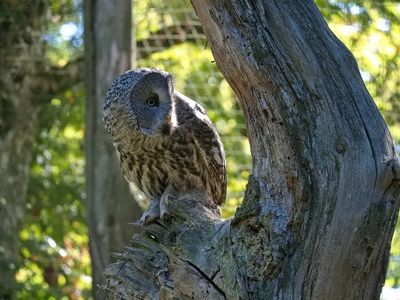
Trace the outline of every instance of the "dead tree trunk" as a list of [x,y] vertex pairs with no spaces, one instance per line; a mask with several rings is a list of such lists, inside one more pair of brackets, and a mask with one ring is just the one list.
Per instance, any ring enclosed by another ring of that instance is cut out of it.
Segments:
[[102,119],[103,103],[108,87],[114,78],[131,67],[131,1],[85,0],[85,30],[86,86],[87,103],[86,110],[86,135],[85,139],[86,153],[87,203],[87,217],[89,229],[93,284],[93,294],[96,299],[104,299],[97,287],[105,282],[103,271],[110,261],[110,253],[120,248],[131,238],[133,232],[132,228],[127,228],[127,224],[134,218],[138,218],[142,212],[130,193],[127,182],[123,178],[118,165],[113,145],[106,135]]
[[174,217],[171,223],[159,223],[144,227],[144,232],[135,236],[130,244],[122,253],[114,255],[120,259],[106,270],[109,296],[115,299],[173,299],[369,299],[378,299],[385,278],[391,239],[396,222],[399,205],[400,183],[400,168],[388,129],[363,83],[353,56],[328,28],[313,1],[276,0],[266,1],[191,1],[199,17],[219,68],[236,92],[246,118],[254,165],[243,203],[231,220],[221,221],[216,210],[198,193],[182,195],[180,200],[170,204]]

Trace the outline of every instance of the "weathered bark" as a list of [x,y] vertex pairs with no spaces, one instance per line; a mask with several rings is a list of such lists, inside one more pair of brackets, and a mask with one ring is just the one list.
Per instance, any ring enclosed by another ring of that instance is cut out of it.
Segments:
[[221,221],[216,212],[200,194],[182,195],[178,201],[169,204],[174,217],[171,223],[156,223],[145,227],[117,257],[119,261],[109,266],[106,271],[108,296],[114,299],[187,299],[378,299],[385,277],[391,240],[399,207],[400,181],[400,167],[388,129],[363,83],[353,56],[328,28],[313,1],[273,1],[204,1],[192,0],[220,70],[236,92],[246,118],[253,159],[253,169],[242,205],[231,220]]
[[97,287],[105,282],[103,272],[104,268],[109,264],[111,251],[118,249],[130,239],[134,231],[126,227],[129,222],[140,216],[140,210],[129,191],[128,185],[122,176],[115,155],[114,147],[106,135],[102,120],[104,99],[109,85],[116,76],[130,68],[131,60],[131,1],[90,0],[85,2],[85,21],[86,93],[87,97],[86,116],[86,135],[85,139],[87,191],[87,217],[89,229],[93,284],[93,294],[96,299],[104,299],[102,293]]

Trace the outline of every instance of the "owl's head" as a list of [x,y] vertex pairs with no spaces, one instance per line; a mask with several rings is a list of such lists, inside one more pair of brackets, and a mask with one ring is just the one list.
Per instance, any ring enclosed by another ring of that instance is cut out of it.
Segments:
[[174,103],[174,81],[172,75],[161,70],[145,68],[138,68],[140,69],[131,70],[119,76],[112,84],[107,94],[104,106],[104,121],[106,129],[113,135],[119,130],[128,130],[132,129],[142,134],[149,136],[153,136],[166,135],[171,133],[177,125]]

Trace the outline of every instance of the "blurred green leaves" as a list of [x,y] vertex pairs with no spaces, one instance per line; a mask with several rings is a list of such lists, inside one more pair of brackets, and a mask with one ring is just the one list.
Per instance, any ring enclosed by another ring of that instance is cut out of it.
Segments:
[[[84,190],[85,179],[84,172],[83,138],[84,132],[84,92],[82,84],[72,85],[62,94],[54,96],[48,104],[40,106],[39,117],[39,128],[34,139],[33,156],[23,228],[20,233],[22,263],[16,277],[19,284],[17,299],[89,299],[91,286],[87,228],[85,223]],[[51,1],[45,8],[47,12],[47,23],[42,34],[46,44],[46,56],[42,58],[48,66],[62,66],[83,53],[82,35],[83,31],[81,1]],[[35,95],[39,98],[48,98],[50,95]]]
[[75,1],[71,0],[54,0],[48,2],[48,21],[46,30],[43,35],[43,38],[46,42],[47,47],[46,56],[47,60],[54,65],[63,66],[69,61],[83,55],[83,2],[80,0]]
[[21,254],[23,258],[23,265],[17,275],[17,279],[22,285],[18,295],[19,299],[46,299],[51,296],[60,299],[64,295],[76,299],[87,299],[91,288],[90,269],[90,260],[88,248],[88,235],[84,217],[84,167],[83,144],[84,125],[83,114],[83,86],[79,85],[71,88],[57,98],[53,98],[49,105],[45,106],[40,113],[40,129],[35,140],[33,160],[31,169],[25,220],[23,229],[19,235],[22,242]]

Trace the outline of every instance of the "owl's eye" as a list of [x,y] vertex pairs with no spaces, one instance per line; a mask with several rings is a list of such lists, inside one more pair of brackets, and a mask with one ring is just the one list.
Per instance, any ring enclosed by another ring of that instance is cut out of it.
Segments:
[[146,101],[147,105],[151,107],[158,106],[159,100],[157,95],[156,95],[149,97]]

